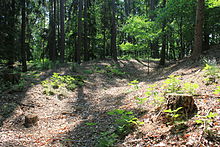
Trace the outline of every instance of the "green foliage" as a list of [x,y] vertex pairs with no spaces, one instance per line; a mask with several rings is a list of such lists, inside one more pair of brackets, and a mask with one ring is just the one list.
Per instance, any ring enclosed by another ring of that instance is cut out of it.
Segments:
[[199,87],[199,85],[195,83],[184,83],[183,88],[182,86],[182,91],[185,93],[194,95],[195,93],[196,95],[196,89],[200,88]]
[[218,0],[209,0],[207,1],[209,8],[220,7],[220,1]]
[[145,18],[147,17],[137,16],[131,16],[126,22],[126,24],[122,27],[122,31],[134,37],[136,41],[132,43],[128,42],[129,41],[124,42],[121,44],[120,45],[121,50],[127,52],[132,52],[132,55],[129,57],[137,57],[140,56],[136,54],[136,51],[144,51],[146,55],[147,53],[148,55],[150,54],[149,51],[150,42],[156,39],[159,35],[161,31],[159,28],[159,24],[155,22],[149,20]]
[[213,121],[213,117],[214,118],[218,116],[218,113],[208,112],[210,113],[205,116],[197,115],[196,116],[200,119],[196,119],[195,122],[198,124],[202,124],[204,129],[204,131],[208,133],[210,131],[208,129],[210,125]]
[[59,73],[53,73],[52,77],[48,80],[46,80],[41,82],[43,87],[44,87],[44,93],[48,95],[52,95],[57,93],[61,93],[59,91],[65,90],[65,89],[73,91],[78,86],[83,86],[84,82],[82,77],[80,76],[63,75],[59,75]]
[[166,89],[166,93],[178,93],[180,89],[180,80],[178,78],[182,77],[180,76],[170,75],[168,79],[163,82],[165,83],[164,88]]
[[149,41],[155,39],[157,37],[161,30],[159,28],[158,24],[156,22],[150,21],[144,17],[140,16],[132,16],[127,20],[126,25],[123,26],[122,31],[128,33],[133,36],[138,40],[143,41]]
[[116,110],[109,111],[107,114],[111,115],[116,117],[115,122],[116,126],[116,130],[114,132],[110,131],[103,132],[101,135],[99,140],[98,141],[97,147],[109,147],[114,145],[119,138],[124,136],[131,132],[134,127],[142,124],[144,123],[137,120],[139,119],[135,117],[132,111],[128,111],[120,109],[114,109]]
[[147,97],[148,100],[151,96],[152,100],[152,103],[151,104],[157,105],[161,105],[165,100],[163,96],[162,97],[162,93],[159,93],[156,88],[156,86],[154,83],[153,85],[149,85],[149,89],[148,87],[146,92],[145,93],[145,94]]
[[45,70],[52,69],[53,68],[55,64],[51,61],[49,59],[45,58],[45,59],[36,60],[32,60],[27,63],[31,66],[32,69],[41,70]]
[[108,132],[105,132],[101,133],[101,135],[98,141],[98,142],[95,147],[111,147],[116,143],[118,139],[117,139],[119,136],[117,134],[113,133],[106,131]]
[[213,64],[205,64],[205,66],[203,70],[204,72],[205,70],[205,78],[206,76],[205,80],[207,83],[205,84],[209,85],[215,83],[217,83],[217,79],[219,79],[220,77],[220,69],[217,65]]
[[217,95],[219,95],[220,93],[220,86],[217,86],[214,92],[213,93]]
[[203,70],[205,71],[205,75],[208,76],[212,76],[219,77],[219,75],[220,69],[216,66],[218,65],[205,64],[205,66]]
[[88,70],[84,70],[83,72],[87,74],[98,73],[100,73],[108,75],[109,77],[116,76],[122,76],[126,74],[126,73],[121,70],[121,69],[117,67],[117,65],[112,64],[114,65],[99,66],[93,66],[92,69]]
[[27,81],[23,79],[19,80],[20,81],[16,84],[13,84],[12,87],[13,90],[16,91],[23,91],[27,83]]
[[90,122],[86,123],[85,124],[89,126],[93,126],[97,125],[97,123]]
[[106,68],[106,73],[110,76],[114,75],[119,76],[125,75],[126,73],[122,71],[121,72],[121,68],[120,70],[116,65],[107,65]]
[[194,121],[198,124],[201,124],[203,128],[204,133],[205,133],[209,136],[213,136],[214,133],[216,133],[211,130],[210,129],[211,124],[213,124],[213,119],[219,115],[218,113],[209,112],[208,114],[204,116],[199,115],[195,115],[199,118]]
[[[25,79],[23,75],[18,81],[18,83],[16,82],[17,83],[13,83],[9,81],[4,81],[6,80],[0,77],[0,93],[4,93],[3,92],[8,90],[12,92],[19,92],[23,91],[26,85],[27,85],[27,81]],[[16,71],[15,74],[16,76]]]
[[151,104],[152,104],[157,106],[162,104],[165,100],[163,96],[162,97],[162,93],[158,92],[158,89],[156,89],[156,85],[155,84],[153,85],[149,85],[149,89],[148,87],[145,93],[146,97],[141,98],[139,97],[134,98],[136,99],[138,104],[142,104],[149,100],[152,100]]
[[137,100],[137,104],[141,104],[145,103],[148,99],[149,98],[142,98],[136,97],[135,99]]
[[138,84],[139,84],[139,81],[135,80],[131,81],[127,84],[131,86],[132,86],[132,90],[130,91],[134,91],[139,89],[140,88]]
[[118,109],[108,112],[109,115],[114,115],[120,117],[116,119],[115,122],[117,124],[118,128],[117,127],[119,134],[125,134],[131,131],[131,129],[135,126],[137,126],[142,124],[144,123],[137,120],[139,119],[135,117],[132,111],[126,111],[121,109]]
[[171,121],[168,123],[174,124],[172,123],[177,123],[178,121],[177,120],[179,116],[180,118],[180,114],[177,113],[179,110],[183,108],[184,107],[180,107],[174,110],[169,109],[167,110],[162,111],[168,114],[167,115],[170,119],[171,117]]

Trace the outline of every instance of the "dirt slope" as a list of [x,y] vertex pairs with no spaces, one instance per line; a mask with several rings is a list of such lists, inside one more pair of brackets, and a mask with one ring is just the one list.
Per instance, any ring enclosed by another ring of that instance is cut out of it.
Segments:
[[[107,66],[114,64],[110,61],[94,62],[90,62],[84,63],[76,68],[74,72],[68,67],[62,68],[55,70],[41,72],[39,77],[35,78],[29,78],[28,81],[30,83],[23,92],[7,93],[1,94],[0,99],[1,112],[0,119],[2,123],[0,130],[0,146],[4,147],[9,146],[22,147],[55,146],[93,147],[97,142],[101,132],[107,131],[111,128],[113,128],[114,118],[108,115],[107,112],[114,109],[122,109],[131,110],[136,113],[145,124],[119,142],[116,146],[149,146],[153,145],[164,146],[176,146],[185,145],[194,146],[201,142],[201,145],[219,146],[219,138],[215,134],[220,135],[220,108],[218,99],[210,96],[217,85],[211,85],[205,86],[202,68],[200,63],[189,62],[185,60],[172,64],[165,68],[157,68],[157,61],[151,61],[150,66],[150,73],[148,73],[147,61],[132,60],[128,61],[119,61],[119,66],[126,74],[119,75],[115,74],[109,74],[98,72]],[[159,112],[156,106],[149,103],[140,105],[136,103],[135,97],[144,97],[144,93],[149,85],[155,83],[159,89],[163,83],[162,83],[170,74],[175,75],[182,75],[181,79],[185,82],[191,82],[198,83],[200,87],[196,92],[201,95],[207,95],[207,97],[202,97],[196,98],[196,103],[199,109],[198,114],[205,115],[209,112],[215,112],[219,114],[212,123],[215,125],[215,132],[212,137],[204,135],[202,127],[196,127],[193,118],[187,122],[188,127],[180,134],[173,132],[172,128],[157,119]],[[70,74],[81,75],[86,77],[84,86],[78,88],[73,92],[69,93],[64,97],[58,95],[48,96],[43,93],[43,88],[40,82],[51,76],[54,71],[63,74]],[[27,128],[23,125],[27,114],[34,114],[38,116],[39,120],[36,126]],[[133,80],[139,80],[139,89],[132,91],[132,87],[128,83]],[[98,69],[89,73],[88,70]],[[94,125],[88,125],[88,123],[94,123]]]

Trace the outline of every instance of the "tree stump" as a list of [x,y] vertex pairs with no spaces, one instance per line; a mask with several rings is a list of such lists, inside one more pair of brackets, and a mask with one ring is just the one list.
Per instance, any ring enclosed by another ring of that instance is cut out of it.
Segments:
[[175,110],[180,107],[182,107],[182,109],[181,109],[176,113],[181,114],[181,118],[183,118],[187,119],[191,117],[196,113],[197,113],[197,107],[195,103],[194,102],[193,96],[192,95],[184,94],[180,94],[170,93],[165,96],[167,101],[166,108],[167,109]]
[[38,120],[39,120],[38,116],[33,114],[29,114],[25,116],[25,121],[24,126],[28,128],[36,125]]

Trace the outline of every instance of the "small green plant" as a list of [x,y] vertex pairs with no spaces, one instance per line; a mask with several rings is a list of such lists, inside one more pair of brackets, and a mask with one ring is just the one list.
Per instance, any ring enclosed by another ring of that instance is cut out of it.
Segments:
[[162,93],[159,93],[157,89],[155,84],[151,85],[149,85],[149,89],[148,87],[146,93],[145,91],[146,98],[137,98],[135,99],[139,101],[138,103],[142,104],[144,102],[151,99],[149,98],[152,98],[152,100],[151,104],[156,105],[161,105],[164,101],[164,96],[163,98]]
[[219,95],[220,93],[220,86],[217,86],[213,93],[217,95]]
[[214,65],[209,64],[205,64],[205,66],[203,70],[204,72],[205,70],[205,78],[206,76],[205,80],[207,85],[214,84],[212,83],[217,83],[217,79],[220,78],[220,69],[217,65],[213,64]]
[[97,144],[96,145],[95,147],[110,147],[114,146],[114,145],[117,141],[119,136],[117,134],[110,132],[106,131],[108,132],[102,132]]
[[149,99],[145,97],[146,98],[142,98],[136,97],[135,99],[137,100],[137,104],[142,104],[144,103]]
[[121,76],[125,74],[125,72],[122,72],[119,68],[118,69],[116,65],[112,65],[111,67],[111,65],[107,65],[106,68],[106,72],[109,76],[116,75],[117,76]]
[[209,114],[205,116],[197,115],[195,115],[201,119],[198,119],[194,121],[198,124],[206,124],[204,123],[208,124],[213,121],[213,117],[214,119],[217,115],[218,117],[218,113],[209,112]]
[[84,123],[88,126],[94,126],[98,124],[96,123],[90,122],[86,122],[88,123]]
[[195,83],[184,83],[183,87],[182,88],[183,92],[188,94],[192,94],[192,95],[196,94],[196,91],[199,87],[199,85]]
[[15,91],[22,91],[24,88],[27,82],[28,81],[26,81],[23,79],[21,79],[18,84],[12,85],[12,89]]
[[169,124],[173,124],[178,123],[177,119],[178,119],[179,116],[180,118],[180,114],[177,113],[179,110],[183,108],[184,107],[180,107],[174,110],[169,109],[162,111],[166,113],[167,113],[168,118],[170,118]]
[[139,89],[140,88],[138,84],[139,84],[139,81],[135,80],[131,81],[127,84],[131,86],[132,86],[132,90],[130,91],[135,91]]
[[209,112],[206,116],[196,115],[196,116],[200,118],[195,120],[195,122],[198,124],[202,124],[203,126],[203,131],[209,135],[211,134],[209,133],[213,132],[209,130],[209,128],[212,121],[213,123],[213,119],[218,116],[218,113]]
[[84,83],[83,78],[80,76],[63,75],[59,75],[59,73],[53,73],[52,77],[48,80],[46,80],[41,82],[44,88],[44,93],[48,95],[53,95],[57,93],[58,94],[62,93],[62,91],[66,88],[67,90],[71,90],[72,91],[79,86],[82,86]]
[[164,88],[166,89],[166,93],[178,93],[180,89],[180,80],[179,79],[181,76],[170,75],[168,79],[163,82],[165,83]]
[[134,115],[132,111],[126,111],[121,109],[118,109],[108,112],[109,115],[114,115],[118,117],[115,121],[116,125],[117,125],[117,129],[118,135],[124,135],[129,133],[135,126],[142,125],[143,123],[144,122],[140,122]]
[[77,66],[79,66],[75,63],[70,63],[70,67],[72,72],[76,72],[77,70]]

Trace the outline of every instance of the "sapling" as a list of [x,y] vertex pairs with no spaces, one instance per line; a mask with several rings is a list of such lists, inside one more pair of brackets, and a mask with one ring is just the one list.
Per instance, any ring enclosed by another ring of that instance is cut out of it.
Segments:
[[166,113],[167,113],[168,117],[172,118],[171,119],[170,123],[173,124],[173,123],[177,123],[177,121],[176,121],[179,116],[181,115],[177,113],[179,110],[183,108],[184,107],[180,107],[174,110],[168,109],[163,111]]

